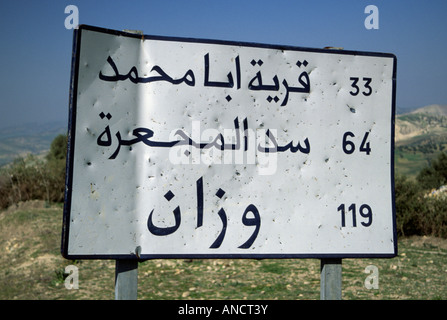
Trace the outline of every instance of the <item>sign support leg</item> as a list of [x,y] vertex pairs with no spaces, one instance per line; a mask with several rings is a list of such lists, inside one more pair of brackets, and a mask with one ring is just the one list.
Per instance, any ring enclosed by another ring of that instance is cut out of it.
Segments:
[[138,274],[138,260],[133,260],[129,259],[127,260],[116,260],[115,275],[115,300],[137,300],[137,292],[138,288],[137,284]]
[[321,259],[321,266],[320,270],[321,274],[320,291],[320,300],[341,300],[342,292],[342,259],[338,259]]

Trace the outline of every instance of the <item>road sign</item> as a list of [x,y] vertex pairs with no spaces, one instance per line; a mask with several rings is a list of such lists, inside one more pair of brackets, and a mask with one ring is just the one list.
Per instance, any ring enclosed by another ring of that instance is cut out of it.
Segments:
[[306,258],[391,257],[397,254],[394,201],[394,178],[393,167],[396,58],[391,54],[315,49],[221,41],[145,36],[81,25],[75,32],[71,89],[69,146],[62,246],[62,254],[68,258],[140,259],[194,257],[249,258]]

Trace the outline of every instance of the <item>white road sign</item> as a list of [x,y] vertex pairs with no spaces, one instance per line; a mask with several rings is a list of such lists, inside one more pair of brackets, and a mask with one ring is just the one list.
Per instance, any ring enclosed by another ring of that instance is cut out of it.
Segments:
[[220,41],[145,36],[81,25],[75,32],[72,74],[69,143],[62,251],[66,258],[142,259],[191,257],[256,258],[392,257],[398,253],[395,226],[393,161],[396,58],[392,54],[314,49]]

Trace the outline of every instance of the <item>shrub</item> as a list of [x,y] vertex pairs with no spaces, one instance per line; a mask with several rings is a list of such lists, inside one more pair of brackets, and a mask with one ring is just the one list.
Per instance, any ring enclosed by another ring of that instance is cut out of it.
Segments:
[[417,176],[417,180],[423,188],[427,189],[438,188],[447,183],[447,154],[443,152],[438,155],[438,157],[432,161],[430,165],[422,169]]
[[424,215],[420,222],[423,235],[431,235],[444,238],[447,238],[447,200],[440,198],[425,198],[426,209]]
[[396,214],[396,226],[398,234],[402,236],[419,235],[429,235],[447,238],[447,201],[445,197],[429,197],[429,192],[425,189],[417,181],[411,180],[403,176],[398,176],[395,180]]
[[66,145],[66,136],[60,135],[54,139],[49,153],[45,159],[41,159],[33,155],[29,155],[26,157],[17,159],[11,164],[2,169],[0,173],[0,208],[5,208],[15,203],[22,201],[41,199],[50,202],[62,202],[64,198],[65,174],[65,154],[64,140]]
[[419,216],[421,213],[423,205],[421,205],[422,194],[419,186],[416,182],[409,180],[404,176],[397,176],[395,179],[395,194],[396,216],[396,228],[399,235],[415,235],[421,232],[419,225]]

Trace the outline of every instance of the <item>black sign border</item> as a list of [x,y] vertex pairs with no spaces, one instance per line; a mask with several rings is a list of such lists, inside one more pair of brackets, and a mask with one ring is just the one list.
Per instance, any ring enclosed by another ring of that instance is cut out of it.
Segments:
[[[397,66],[397,59],[394,54],[388,53],[369,52],[345,50],[321,49],[280,45],[262,44],[258,43],[202,39],[145,35],[109,29],[88,25],[81,25],[74,30],[69,98],[69,110],[68,133],[65,189],[61,249],[62,256],[67,259],[112,259],[117,260],[121,259],[142,261],[152,259],[182,259],[186,258],[203,259],[209,258],[224,259],[267,259],[304,258],[316,259],[342,258],[393,258],[398,254],[394,184],[394,155],[395,121],[396,82]],[[381,57],[393,58],[392,94],[391,145],[391,187],[394,253],[361,253],[355,254],[339,253],[323,254],[319,253],[307,254],[213,254],[143,254],[139,257],[135,254],[68,254],[70,226],[70,218],[72,196],[74,148],[75,140],[79,62],[81,47],[82,30],[93,31],[108,34],[133,38],[155,40],[223,45],[264,48],[271,49],[345,55]]]

